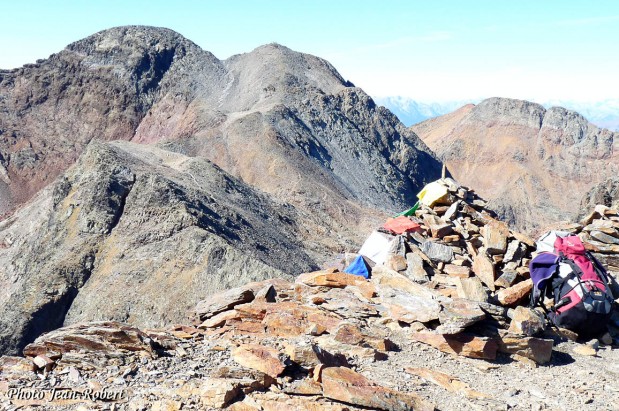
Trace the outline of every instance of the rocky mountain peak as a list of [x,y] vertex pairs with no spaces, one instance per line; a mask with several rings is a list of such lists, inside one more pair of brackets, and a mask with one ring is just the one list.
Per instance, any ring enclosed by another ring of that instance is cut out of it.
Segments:
[[[94,138],[105,140],[130,140],[140,143],[159,143],[185,154],[205,157],[235,176],[289,202],[294,193],[290,185],[328,185],[346,197],[365,202],[370,191],[386,197],[385,208],[400,208],[407,205],[404,198],[419,189],[428,174],[435,178],[441,167],[425,145],[386,110],[378,110],[371,98],[348,82],[324,59],[295,51],[277,44],[269,44],[222,61],[172,30],[154,27],[126,26],[106,30],[74,43],[48,59],[0,77],[0,118],[3,125],[0,135],[0,192],[6,194],[0,202],[0,215],[25,202],[77,159],[84,148]],[[289,172],[271,177],[262,169],[276,162]],[[360,158],[381,170],[376,173],[358,169],[349,162],[360,163]],[[386,175],[394,176],[403,190],[380,189],[393,185],[380,180]],[[352,154],[348,146],[368,146]],[[305,186],[300,192],[311,193],[316,191]],[[384,150],[398,146],[399,154]]]
[[79,52],[89,55],[110,52],[118,54],[120,50],[134,50],[175,48],[180,45],[197,48],[198,46],[180,34],[170,29],[160,27],[144,26],[119,26],[98,32],[85,38],[69,44],[66,48],[68,50]]
[[500,123],[504,123],[512,125],[518,125],[540,128],[546,111],[542,105],[526,101],[506,98],[494,97],[485,100],[474,106],[469,115],[468,121],[472,123],[479,122],[490,125]]
[[[225,61],[227,67],[234,73],[240,66],[244,73],[240,73],[239,81],[243,86],[252,85],[261,85],[263,94],[273,94],[277,87],[284,88],[288,90],[296,88],[300,90],[309,87],[316,89],[325,94],[334,94],[346,87],[352,86],[352,83],[346,81],[332,65],[324,59],[304,53],[298,52],[277,43],[271,43],[256,48],[251,52],[232,56]],[[250,86],[247,91],[253,90]]]
[[619,142],[619,134],[592,125],[579,113],[560,107],[553,107],[547,110],[538,104],[521,100],[501,98],[490,98],[470,108],[465,107],[453,113],[415,125],[411,128],[444,160],[456,179],[476,188],[483,196],[490,200],[493,208],[504,218],[522,230],[531,232],[554,221],[576,217],[578,213],[576,205],[580,203],[582,197],[592,186],[616,174],[619,169],[619,159],[616,155],[615,145]]

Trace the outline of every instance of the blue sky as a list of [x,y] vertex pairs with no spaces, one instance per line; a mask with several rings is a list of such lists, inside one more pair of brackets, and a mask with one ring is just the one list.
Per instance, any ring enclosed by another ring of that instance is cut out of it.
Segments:
[[619,1],[496,0],[492,1],[340,0],[295,1],[291,0],[159,1],[82,0],[78,1],[25,1],[2,1],[0,19],[0,68],[13,68],[59,51],[71,42],[110,27],[129,24],[141,24],[167,27],[177,31],[220,58],[249,51],[263,43],[278,42],[295,50],[317,55],[329,60],[343,76],[375,97],[401,95],[423,101],[442,101],[476,99],[493,96],[520,98],[538,101],[558,100],[595,101],[619,97]]

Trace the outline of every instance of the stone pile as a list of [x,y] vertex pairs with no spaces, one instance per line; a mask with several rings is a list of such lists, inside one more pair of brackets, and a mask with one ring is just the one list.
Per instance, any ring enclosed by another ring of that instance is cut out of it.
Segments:
[[[384,268],[393,270],[415,282],[423,285],[446,297],[461,301],[476,302],[485,313],[498,321],[498,327],[492,331],[486,328],[481,334],[503,338],[515,343],[515,335],[523,335],[527,338],[518,340],[521,345],[529,337],[541,334],[546,326],[540,312],[526,308],[533,286],[529,271],[529,264],[535,255],[536,243],[529,236],[512,230],[503,222],[498,220],[494,212],[486,208],[487,203],[468,188],[460,185],[450,178],[445,178],[433,183],[445,187],[445,194],[428,206],[420,202],[420,207],[414,211],[414,215],[397,217],[398,224],[389,221],[378,231],[389,240],[389,249],[383,265],[377,267],[380,273]],[[619,269],[619,212],[598,204],[593,212],[578,223],[560,223],[548,229],[565,231],[579,235],[587,249],[608,268],[613,294],[619,297],[619,287],[616,280]],[[604,341],[611,342],[614,336],[619,344],[619,329],[612,325],[619,325],[619,317],[616,313],[611,322],[611,335],[604,336]],[[548,353],[534,360],[544,362],[550,358]],[[577,339],[569,330],[561,330],[562,334]],[[446,327],[442,324],[434,330],[444,333]],[[401,219],[408,219],[410,230],[403,230],[408,224]],[[527,340],[534,344],[539,345],[539,340]],[[348,261],[357,255],[347,255]],[[455,328],[459,333],[463,328]],[[393,231],[394,226],[401,229]]]
[[573,224],[566,224],[563,229],[578,233],[585,246],[610,272],[615,274],[619,272],[619,212],[602,205],[597,205],[594,210],[579,223]]
[[486,202],[477,196],[473,191],[459,185],[449,178],[441,181],[447,188],[447,194],[430,207],[423,205],[416,211],[414,216],[401,218],[409,218],[420,225],[420,229],[390,237],[392,245],[384,266],[399,272],[414,281],[422,283],[448,297],[463,298],[484,303],[489,302],[511,308],[525,299],[532,288],[528,266],[536,244],[528,236],[511,230],[505,223],[497,219],[495,213],[486,208]]

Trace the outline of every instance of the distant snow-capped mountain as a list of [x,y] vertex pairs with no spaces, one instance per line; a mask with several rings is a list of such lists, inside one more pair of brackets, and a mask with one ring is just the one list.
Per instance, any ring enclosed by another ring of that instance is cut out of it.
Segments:
[[[392,96],[388,97],[375,98],[376,103],[384,106],[393,112],[407,127],[425,120],[449,113],[469,103],[478,103],[481,99],[462,100],[447,102],[420,102],[407,97],[399,96]],[[608,99],[603,101],[593,102],[583,102],[563,100],[551,100],[540,102],[546,109],[554,106],[558,106],[573,110],[581,114],[596,126],[606,128],[613,131],[619,131],[619,99]]]
[[451,112],[459,108],[464,105],[472,103],[476,103],[480,100],[472,100],[464,101],[464,100],[445,102],[422,102],[401,96],[390,96],[375,99],[376,103],[384,106],[394,113],[404,125],[409,126],[418,123],[427,119],[437,117]]

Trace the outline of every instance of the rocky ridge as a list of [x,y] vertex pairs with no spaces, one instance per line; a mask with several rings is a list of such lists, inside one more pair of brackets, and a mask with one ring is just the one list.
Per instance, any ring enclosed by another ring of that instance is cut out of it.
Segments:
[[189,157],[148,146],[125,142],[101,143],[92,142],[80,160],[53,186],[40,193],[33,202],[0,224],[0,283],[3,291],[0,297],[0,346],[3,353],[16,353],[40,334],[66,324],[89,320],[118,320],[149,326],[159,326],[184,319],[186,310],[204,295],[249,281],[274,277],[290,278],[289,272],[298,272],[318,267],[319,257],[300,241],[308,234],[300,221],[312,219],[288,205],[277,203],[231,176],[207,160]]
[[[211,296],[195,305],[189,322],[160,329],[139,329],[117,322],[75,324],[42,336],[23,350],[26,357],[1,357],[1,382],[7,407],[42,404],[51,409],[74,409],[82,405],[107,409],[228,409],[232,410],[313,409],[351,410],[360,409],[403,410],[416,409],[561,409],[578,405],[583,409],[612,409],[617,391],[616,385],[619,333],[617,313],[608,332],[598,340],[574,342],[578,337],[565,330],[546,329],[538,313],[521,305],[531,288],[527,265],[534,243],[497,220],[474,193],[449,179],[441,181],[449,191],[431,207],[423,207],[407,218],[410,225],[400,233],[380,230],[392,243],[384,264],[373,266],[370,280],[333,269],[304,273],[293,281],[273,279],[252,283]],[[580,223],[566,223],[557,228],[578,232],[586,245],[606,264],[616,281],[619,232],[619,212],[600,205]],[[51,403],[43,399],[17,399],[16,386],[50,393],[54,387],[64,396]],[[118,396],[106,403],[96,398],[70,398],[68,393],[87,391]]]
[[248,184],[316,215],[324,225],[351,239],[349,216],[359,216],[356,223],[362,225],[373,207],[394,211],[407,206],[408,201],[424,184],[440,176],[440,163],[420,139],[385,108],[377,106],[367,94],[346,80],[325,60],[273,43],[222,61],[172,30],[139,26],[127,26],[106,30],[74,43],[49,58],[16,70],[0,72],[0,191],[2,199],[0,214],[13,210],[54,179],[77,159],[91,140],[128,140],[145,144],[155,144],[188,156],[206,158]]
[[[5,291],[0,296],[0,353],[15,353],[43,332],[74,321],[110,319],[153,326],[179,320],[200,295],[254,280],[317,268],[320,261],[360,241],[360,235],[388,212],[404,208],[426,181],[438,177],[440,164],[421,140],[362,91],[343,79],[327,61],[273,43],[223,61],[171,30],[130,25],[106,30],[74,43],[48,59],[0,74],[0,208],[0,283]],[[121,302],[116,296],[127,293]]]
[[559,107],[545,109],[540,105],[526,101],[503,98],[490,98],[476,105],[467,105],[452,113],[416,125],[412,128],[437,154],[445,162],[455,178],[465,184],[473,187],[490,202],[491,207],[506,221],[524,232],[535,233],[545,226],[562,219],[575,219],[579,213],[577,206],[591,187],[617,174],[619,163],[616,152],[617,133],[596,127],[576,112]]

